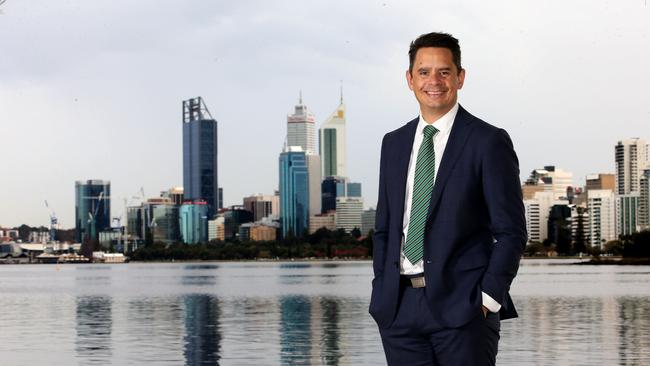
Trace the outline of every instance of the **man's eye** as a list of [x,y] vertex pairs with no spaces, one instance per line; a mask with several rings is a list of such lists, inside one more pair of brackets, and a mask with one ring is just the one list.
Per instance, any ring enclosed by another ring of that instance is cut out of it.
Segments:
[[448,71],[444,71],[440,72],[440,75],[444,77],[448,77],[450,74],[450,72]]
[[425,76],[429,74],[428,73],[427,71],[420,71],[420,73],[419,73],[421,76]]

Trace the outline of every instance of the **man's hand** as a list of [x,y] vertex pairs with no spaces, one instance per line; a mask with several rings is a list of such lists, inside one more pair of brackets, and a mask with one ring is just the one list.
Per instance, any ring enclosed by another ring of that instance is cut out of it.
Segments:
[[484,316],[484,318],[487,318],[488,308],[482,305],[482,309]]

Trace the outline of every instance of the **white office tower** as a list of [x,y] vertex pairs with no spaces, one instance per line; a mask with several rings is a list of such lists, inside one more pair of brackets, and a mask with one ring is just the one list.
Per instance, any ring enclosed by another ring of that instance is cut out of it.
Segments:
[[333,176],[339,176],[343,177],[347,176],[346,134],[345,106],[343,102],[343,97],[341,92],[340,104],[336,109],[322,125],[319,131],[319,149],[322,162],[322,177]]
[[308,154],[317,154],[315,143],[315,118],[309,111],[306,105],[303,104],[301,93],[299,99],[299,104],[295,106],[294,114],[287,116],[287,146],[299,146]]
[[603,249],[606,242],[617,239],[618,235],[616,225],[616,194],[610,190],[590,190],[588,196],[587,205],[589,216],[589,237],[588,241],[591,246]]
[[362,223],[363,201],[362,197],[337,197],[336,202],[335,225],[337,229],[343,228],[348,233],[357,228],[361,231]]
[[541,243],[548,238],[548,220],[551,207],[557,204],[568,204],[568,201],[564,200],[556,199],[554,192],[550,191],[546,192],[535,192],[533,199],[524,200],[526,224],[526,226],[528,233],[528,242],[531,243],[536,242]]
[[621,194],[628,194],[634,192],[639,192],[640,188],[639,185],[642,174],[648,163],[648,148],[645,140],[638,137],[619,141],[615,147],[616,181],[616,193]]
[[546,166],[542,169],[536,169],[532,171],[526,183],[530,185],[544,186],[544,191],[552,191],[554,194],[554,198],[558,199],[561,197],[566,197],[567,193],[567,188],[573,186],[573,177],[572,173],[553,166]]
[[639,213],[639,224],[640,230],[650,230],[650,168],[644,170],[643,174],[640,180],[640,190]]

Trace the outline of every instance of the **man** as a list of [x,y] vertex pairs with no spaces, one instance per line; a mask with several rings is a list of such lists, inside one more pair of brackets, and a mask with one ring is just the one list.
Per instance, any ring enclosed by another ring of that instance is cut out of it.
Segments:
[[369,311],[378,324],[388,365],[495,365],[501,320],[518,316],[508,292],[517,270],[527,237],[517,158],[507,133],[471,115],[457,103],[457,91],[462,88],[465,77],[458,40],[445,33],[428,33],[411,42],[406,79],[420,106],[420,115],[402,127],[385,135],[382,143],[379,188],[373,251],[374,280]]

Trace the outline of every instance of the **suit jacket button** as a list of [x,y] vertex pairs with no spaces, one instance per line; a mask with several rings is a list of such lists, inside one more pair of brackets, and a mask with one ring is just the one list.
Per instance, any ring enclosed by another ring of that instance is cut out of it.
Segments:
[[431,264],[433,262],[431,260],[427,260],[426,262],[427,264]]

